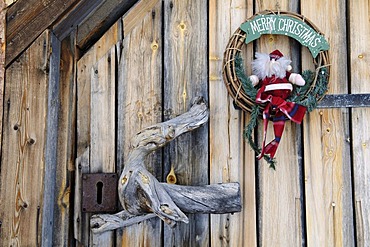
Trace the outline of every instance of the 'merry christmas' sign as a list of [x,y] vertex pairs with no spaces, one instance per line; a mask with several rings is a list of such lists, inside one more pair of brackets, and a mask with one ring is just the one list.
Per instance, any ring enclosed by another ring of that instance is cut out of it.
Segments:
[[240,29],[244,31],[247,35],[245,41],[247,43],[259,38],[263,34],[273,34],[286,35],[293,38],[298,41],[309,49],[315,59],[320,51],[324,51],[329,49],[329,45],[324,36],[318,33],[312,28],[304,22],[298,19],[292,17],[279,15],[258,15],[252,19],[247,21],[241,25]]

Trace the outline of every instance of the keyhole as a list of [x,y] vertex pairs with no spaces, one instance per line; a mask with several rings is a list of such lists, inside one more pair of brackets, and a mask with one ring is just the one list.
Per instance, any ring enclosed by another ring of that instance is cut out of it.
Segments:
[[96,185],[97,189],[97,202],[99,205],[102,204],[102,200],[103,188],[103,184],[102,182],[98,182]]

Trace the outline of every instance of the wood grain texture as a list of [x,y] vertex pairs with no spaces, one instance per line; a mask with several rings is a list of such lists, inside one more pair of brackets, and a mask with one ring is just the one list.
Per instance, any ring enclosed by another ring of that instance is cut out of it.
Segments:
[[[156,186],[163,188],[177,206],[185,213],[202,213],[223,214],[240,212],[241,208],[240,193],[240,185],[237,183],[227,183],[199,186],[185,186],[173,184],[159,183]],[[94,215],[91,219],[91,226],[93,226],[91,230],[95,233],[100,233],[113,230],[120,228],[126,227],[157,216],[157,215],[153,213],[134,215],[127,212],[127,209],[115,214],[100,214]],[[132,199],[139,201],[142,206],[145,202],[143,200],[138,199],[138,194],[130,195],[125,194],[125,198],[132,197],[126,201]],[[125,173],[123,178],[127,178]],[[170,208],[166,207],[166,211]],[[135,178],[131,177],[132,181]],[[155,193],[151,195],[153,197]]]
[[[209,85],[210,111],[210,182],[213,183],[238,181],[242,184],[243,206],[242,212],[237,214],[211,215],[211,246],[257,246],[255,182],[255,153],[244,143],[243,131],[249,119],[249,114],[244,114],[240,111],[234,108],[232,100],[228,95],[226,88],[222,79],[222,63],[223,53],[231,36],[244,20],[253,15],[253,1],[227,1],[211,0],[209,4]],[[247,47],[241,52],[246,64],[249,64],[253,57],[252,46]]]
[[[140,129],[162,121],[162,48],[163,44],[161,35],[162,19],[162,1],[157,1],[154,7],[145,9],[145,15],[133,26],[131,30],[127,30],[124,24],[124,29],[125,38],[122,43],[124,47],[119,64],[119,79],[118,84],[120,107],[118,113],[118,119],[119,123],[118,130],[121,135],[117,137],[122,142],[118,148],[117,158],[120,162],[118,165],[120,170],[126,164],[130,140]],[[162,225],[160,219],[154,218],[140,224],[131,226],[118,233],[122,235],[119,244],[121,246],[161,246]],[[161,166],[155,164],[162,164],[162,157],[161,152],[156,152],[149,155],[146,169],[158,179],[161,180],[162,170]],[[136,5],[132,10],[133,12],[141,10]],[[126,15],[123,19],[123,23],[126,23]]]
[[73,182],[72,173],[75,169],[74,165],[75,151],[76,144],[75,140],[76,118],[75,120],[76,108],[76,82],[75,73],[76,67],[74,59],[73,39],[67,37],[61,44],[61,51],[62,49],[60,64],[60,85],[59,90],[60,104],[58,116],[58,140],[57,159],[55,189],[56,193],[55,198],[54,221],[54,228],[59,230],[53,232],[53,245],[55,246],[59,244],[67,245],[71,242],[70,235],[71,230],[73,227],[71,224],[72,213],[73,191],[70,190],[73,188]]
[[92,14],[97,8],[99,6],[104,2],[100,0],[81,0],[67,13],[61,17],[61,18],[58,22],[54,24],[52,29],[54,33],[58,38],[58,39],[62,40],[72,33],[78,26],[87,16]]
[[114,45],[104,56],[100,58],[90,71],[91,75],[91,99],[90,104],[91,108],[90,113],[90,160],[90,173],[109,172],[115,172],[115,104],[116,96],[115,98],[116,75],[115,71],[116,67],[116,48]]
[[83,21],[78,27],[77,43],[78,47],[84,50],[85,49],[95,43],[97,39],[103,35],[109,28],[112,24],[116,22],[118,18],[131,8],[138,0],[108,0],[110,1],[105,1],[101,4],[85,19]]
[[[264,160],[258,161],[258,182],[257,186],[258,194],[258,219],[259,245],[266,246],[300,246],[304,245],[303,211],[303,188],[301,187],[302,171],[302,158],[299,151],[301,147],[300,138],[300,126],[290,121],[286,121],[283,135],[275,157],[277,162],[276,171],[272,170]],[[293,72],[300,66],[297,62],[298,51],[293,48],[299,46],[291,42],[289,38],[281,35],[263,35],[257,43],[257,52],[269,53],[276,49],[278,49],[286,56],[292,59]],[[256,11],[262,11],[266,9],[275,10],[279,9],[295,12],[298,10],[297,2],[288,0],[278,1],[269,0],[267,1],[256,1]],[[272,122],[270,121],[266,139],[267,143],[274,138],[273,131]],[[259,133],[257,142],[261,145],[263,137],[262,133],[263,129],[263,123],[261,120],[258,125]]]
[[[108,91],[108,85],[115,87],[115,75],[117,74],[112,72],[113,66],[108,72],[107,67],[101,68],[101,72],[103,80],[108,80],[108,74],[114,81],[107,84],[100,85],[99,76],[99,69],[95,79],[94,75],[98,65],[103,66],[102,61],[98,63],[101,58],[108,64],[108,55],[118,41],[120,31],[117,22],[107,32],[77,63],[77,153],[77,157],[82,156],[90,145],[94,145],[94,157],[99,155],[101,142],[105,143],[106,139],[101,134],[97,128],[102,128],[99,117],[99,111],[105,111],[101,116],[108,116],[104,114],[110,114],[115,112],[115,108],[113,103],[113,109],[109,100],[115,100],[115,96],[111,99],[107,99],[105,94],[112,95],[111,88]],[[89,235],[90,231],[89,220],[90,214],[83,213],[78,224],[81,228],[78,233],[79,240],[86,245],[93,244],[92,236]],[[103,157],[109,159],[110,163],[103,164],[102,157],[93,160],[93,166],[88,168],[87,172],[109,171],[115,164],[115,155],[111,156],[114,150],[108,150],[107,155],[104,154]],[[107,109],[103,109],[99,106],[94,106],[100,103],[99,100],[103,100]],[[101,131],[112,136],[111,129],[108,128]],[[116,60],[116,54],[114,51],[114,56],[110,55],[111,62]],[[92,144],[92,135],[100,139]],[[92,88],[92,79],[94,79],[96,87]],[[110,119],[110,115],[103,120],[107,121]],[[94,96],[98,101],[92,102]],[[107,165],[109,168],[102,168],[103,165]],[[92,107],[97,107],[92,113]],[[111,122],[106,126],[112,126]],[[112,144],[106,146],[110,148]],[[94,119],[91,118],[94,113]],[[109,83],[105,81],[101,83]]]
[[[90,104],[91,108],[90,113],[90,173],[116,173],[115,160],[115,140],[115,126],[116,120],[115,115],[115,103],[116,99],[115,95],[116,81],[116,75],[115,71],[116,67],[116,47],[114,46],[102,57],[101,57],[91,70],[91,100]],[[107,233],[96,235],[92,233],[92,241],[89,245],[96,246],[114,246],[114,232],[107,232]],[[117,188],[111,188],[114,190]]]
[[90,167],[90,148],[88,147],[82,155],[76,158],[75,182],[74,185],[74,212],[73,221],[74,233],[73,235],[77,245],[89,246],[89,242],[90,238],[89,234],[90,232],[89,226],[90,228],[89,222],[90,223],[89,219],[90,215],[82,212],[82,174],[89,173]]
[[[370,112],[370,108],[362,108],[358,109],[352,109],[352,138],[353,160],[354,196],[356,223],[356,238],[357,246],[370,246],[370,193],[369,189],[370,183],[370,171],[369,167],[370,153],[369,149],[370,143],[369,116]],[[367,41],[370,37],[370,24],[369,17],[370,5],[369,1],[355,2],[350,1],[349,5],[350,27],[349,25],[350,47],[350,51],[349,55],[350,61],[350,69],[351,93],[370,93],[370,88],[369,84],[370,78],[370,74],[368,67],[370,60],[370,52],[369,54],[370,45]]]
[[36,0],[21,0],[9,7],[7,14],[7,28],[6,33],[7,37],[6,56],[6,67],[23,51],[48,27],[55,21],[69,8],[81,0],[42,0],[44,1]]
[[[331,109],[329,110],[315,110],[306,116],[304,124],[304,148],[306,209],[307,231],[307,244],[311,246],[354,246],[354,228],[352,202],[350,145],[347,141],[349,137],[349,122],[348,109]],[[306,2],[301,2],[301,10],[303,14],[318,26],[330,43],[330,61],[334,61],[330,68],[330,86],[329,93],[348,93],[348,86],[345,79],[348,75],[346,52],[347,45],[346,38],[346,6],[345,1]],[[312,58],[305,48],[302,57],[302,68],[309,68],[312,64]]]
[[[208,212],[212,212],[213,210],[221,212],[223,208],[214,207],[214,199],[216,200],[228,207],[228,203],[222,203],[224,199],[220,196],[212,199],[217,192],[211,193],[205,192],[203,197],[201,194],[203,189],[199,188],[196,193],[191,193],[188,188],[184,187],[183,193],[180,192],[169,194],[167,188],[162,184],[145,168],[146,164],[146,158],[149,154],[174,140],[185,133],[192,131],[204,125],[209,120],[209,110],[203,97],[195,97],[192,101],[191,108],[186,112],[174,118],[148,127],[139,131],[132,139],[126,165],[119,179],[118,190],[119,199],[124,210],[129,214],[139,216],[149,213],[154,213],[168,225],[174,227],[177,222],[189,223],[189,220],[179,208],[180,205],[185,207],[187,212],[197,212],[200,204]],[[239,190],[236,190],[236,201],[229,197],[225,200],[230,199],[231,202],[238,202],[240,211],[240,195]],[[172,192],[180,190],[181,186],[171,185]],[[190,201],[181,203],[181,198],[187,197],[190,193]],[[233,210],[225,212],[236,212]],[[204,198],[199,200],[200,196]],[[179,199],[176,203],[175,199]]]
[[1,159],[1,168],[0,205],[0,221],[2,222],[0,234],[1,243],[8,246],[38,246],[41,242],[41,230],[43,198],[44,184],[44,154],[46,135],[45,137],[48,90],[48,70],[50,51],[48,32],[44,32],[33,44],[30,48],[25,51],[20,58],[7,69],[6,76],[5,100],[6,104],[4,112],[3,145]]
[[81,156],[84,152],[86,148],[90,145],[90,109],[91,87],[90,83],[91,77],[91,72],[92,66],[118,42],[120,32],[118,23],[115,23],[97,43],[85,54],[81,58],[77,63],[77,109],[77,157]]
[[50,32],[50,46],[51,54],[49,63],[48,96],[46,121],[47,123],[45,133],[46,138],[44,158],[45,162],[44,173],[44,185],[43,198],[44,196],[42,211],[42,221],[41,223],[42,227],[41,246],[49,246],[53,244],[54,222],[54,214],[55,194],[57,170],[57,165],[55,161],[57,160],[58,126],[59,109],[60,103],[59,92],[60,62],[61,44],[54,34]]
[[[178,115],[188,110],[193,97],[201,95],[205,97],[208,95],[208,91],[207,78],[208,74],[207,45],[207,31],[208,27],[207,12],[207,2],[202,0],[190,1],[178,0],[172,1],[166,0],[164,3],[164,53],[164,119],[166,120]],[[209,183],[208,165],[209,160],[208,139],[208,128],[206,127],[197,130],[189,134],[179,137],[165,148],[164,172],[165,176],[169,173],[171,166],[174,166],[175,173],[179,184],[191,185],[201,185]],[[189,224],[180,223],[173,229],[169,229],[166,225],[164,233],[164,246],[207,246],[209,242],[209,215],[189,215]]]
[[124,28],[124,32],[128,34],[129,33],[138,25],[140,25],[140,24],[143,20],[152,10],[158,4],[158,0],[148,0],[144,1],[140,1],[122,17]]

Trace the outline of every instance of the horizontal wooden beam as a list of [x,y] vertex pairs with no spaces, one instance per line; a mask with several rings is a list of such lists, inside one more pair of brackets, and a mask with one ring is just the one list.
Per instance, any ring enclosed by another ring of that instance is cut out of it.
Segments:
[[317,107],[318,108],[347,108],[366,107],[370,107],[370,94],[335,94],[331,95],[325,95],[325,96],[319,103]]
[[77,45],[81,50],[85,50],[95,43],[109,28],[112,24],[132,7],[138,0],[110,0],[105,2],[99,6],[94,13],[84,20],[78,27]]
[[50,26],[67,11],[82,0],[50,0],[46,1],[34,0],[19,0],[8,9],[7,16],[6,41],[6,67],[27,48],[42,32]]
[[102,5],[105,1],[99,0],[81,0],[76,6],[57,23],[52,28],[54,33],[59,40],[62,40],[69,35],[72,31],[76,29],[79,24],[90,15],[92,15],[98,7]]

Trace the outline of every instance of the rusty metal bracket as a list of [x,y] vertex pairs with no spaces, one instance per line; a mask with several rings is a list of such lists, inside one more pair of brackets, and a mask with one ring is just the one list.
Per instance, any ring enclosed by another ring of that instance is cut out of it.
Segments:
[[[366,107],[370,107],[370,94],[331,94],[329,95],[325,95],[323,99],[318,103],[317,108],[355,108]],[[243,110],[238,106],[236,105],[235,101],[233,101],[234,107],[237,110]]]
[[113,173],[97,173],[93,174],[89,173],[84,173],[86,174],[82,174],[82,212],[92,212],[96,213],[111,212],[117,212],[117,196],[118,178],[117,174]]
[[349,108],[366,107],[370,107],[370,94],[333,94],[331,95],[327,95],[321,100],[317,106],[317,108]]

